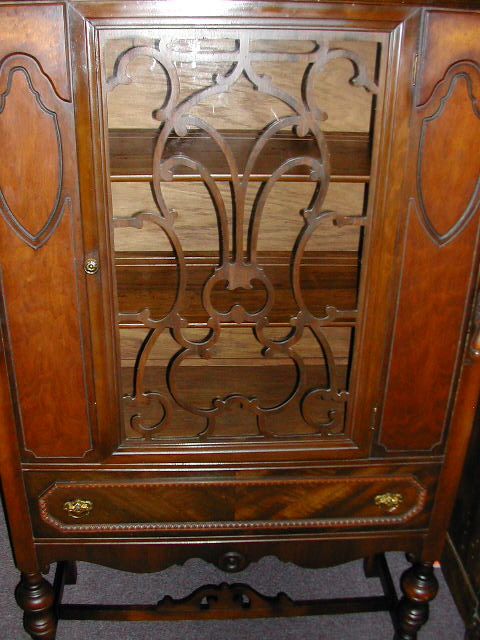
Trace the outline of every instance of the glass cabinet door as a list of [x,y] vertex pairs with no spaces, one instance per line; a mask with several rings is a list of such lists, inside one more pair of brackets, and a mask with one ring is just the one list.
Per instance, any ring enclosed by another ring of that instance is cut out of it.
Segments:
[[242,444],[289,448],[301,442],[318,452],[353,440],[354,422],[351,407],[353,388],[358,394],[368,381],[355,381],[367,276],[362,265],[368,252],[375,161],[377,122],[382,112],[386,43],[384,35],[359,32],[228,29],[121,29],[102,31],[100,45],[105,137],[110,169],[110,219],[116,289],[118,374],[121,388],[122,437],[124,445],[146,448]]

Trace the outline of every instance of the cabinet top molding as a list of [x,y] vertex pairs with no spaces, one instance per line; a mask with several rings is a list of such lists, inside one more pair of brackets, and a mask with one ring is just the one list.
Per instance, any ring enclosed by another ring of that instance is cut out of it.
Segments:
[[[236,6],[258,5],[268,9],[272,9],[282,7],[282,10],[290,5],[298,6],[305,5],[348,5],[352,6],[359,5],[382,6],[423,6],[434,7],[453,6],[466,9],[476,8],[480,9],[480,2],[476,0],[408,0],[403,1],[393,0],[348,0],[331,0],[322,2],[321,0],[207,0],[200,5],[202,10],[209,13],[220,10],[224,6]],[[198,12],[197,4],[191,0],[66,0],[64,4],[81,5],[113,6],[118,5],[126,7],[135,6],[139,8],[143,6],[153,7],[166,5],[175,6],[184,13],[192,11]],[[32,3],[40,3],[53,4],[49,0],[31,0]],[[24,0],[17,0],[16,4],[29,3]]]
[[[480,10],[480,2],[476,0],[406,0],[402,3],[395,0],[358,0],[354,2],[343,0],[332,0],[328,2],[295,0],[209,0],[199,3],[188,0],[66,0],[65,4],[73,6],[85,17],[92,19],[113,19],[130,18],[159,19],[166,17],[193,19],[200,17],[211,18],[247,18],[245,17],[288,19],[325,19],[342,21],[361,20],[368,20],[371,27],[375,22],[388,21],[400,21],[419,8],[469,10]],[[37,5],[45,0],[31,0]],[[14,4],[24,4],[23,0]]]

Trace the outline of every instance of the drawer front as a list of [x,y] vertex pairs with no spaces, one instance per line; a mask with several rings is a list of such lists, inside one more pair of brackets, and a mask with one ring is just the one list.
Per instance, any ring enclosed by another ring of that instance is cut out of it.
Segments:
[[32,497],[36,535],[47,537],[69,534],[146,534],[189,531],[204,532],[219,530],[237,530],[324,529],[401,527],[418,528],[426,525],[426,515],[430,508],[431,490],[426,482],[412,474],[400,473],[388,477],[373,474],[369,475],[337,475],[333,477],[273,477],[258,479],[197,479],[189,481],[174,478],[162,479],[148,478],[136,479],[115,477],[111,480],[99,479],[79,480],[55,479]]

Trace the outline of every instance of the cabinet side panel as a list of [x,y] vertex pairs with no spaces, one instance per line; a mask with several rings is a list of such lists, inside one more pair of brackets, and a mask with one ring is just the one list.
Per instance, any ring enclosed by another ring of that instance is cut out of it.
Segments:
[[[38,6],[38,12],[27,6],[13,21],[11,8],[0,8],[0,39],[4,48],[4,36],[12,49],[0,64],[0,137],[3,151],[0,169],[0,261],[3,274],[3,294],[14,368],[11,394],[18,407],[18,426],[27,459],[74,456],[81,457],[92,448],[88,412],[85,344],[80,313],[83,296],[83,270],[77,266],[81,251],[73,113],[73,105],[59,97],[57,88],[68,88],[63,12],[60,7]],[[37,49],[24,45],[24,23],[30,15],[35,16],[42,29],[48,29],[49,37],[43,42],[37,41]],[[52,46],[58,54],[56,66],[47,73],[45,69],[53,64]]]
[[412,206],[410,214],[407,251],[404,264],[402,287],[391,361],[387,400],[384,413],[381,442],[389,450],[430,450],[441,441],[446,411],[450,395],[452,377],[456,361],[475,244],[477,224],[472,224],[468,233],[460,240],[440,250],[426,237],[425,231],[418,219],[416,208]]
[[[430,67],[424,81],[436,80],[427,102],[414,109],[412,120],[412,136],[407,193],[408,211],[403,264],[394,336],[380,442],[387,451],[435,451],[442,445],[451,402],[455,375],[464,334],[466,317],[471,297],[478,231],[478,216],[480,189],[480,114],[477,99],[480,94],[480,45],[476,44],[475,61],[456,60],[456,55],[463,55],[463,49],[450,48],[450,59],[446,60],[444,52],[437,65],[430,53],[430,45],[435,52],[438,45],[436,31],[438,24],[437,17],[427,22],[425,56]],[[448,42],[457,40],[450,33],[462,34],[462,21],[458,26],[456,14],[446,14],[442,19]],[[480,28],[480,15],[467,18]],[[428,31],[431,25],[435,25],[433,32]],[[422,84],[418,89],[421,94],[424,88]]]
[[[33,572],[38,571],[38,566],[33,541],[33,535],[30,517],[28,513],[28,505],[20,465],[20,456],[15,427],[15,423],[18,419],[9,391],[12,384],[12,374],[10,341],[5,320],[5,311],[3,305],[3,296],[0,296],[0,447],[0,480],[2,492],[3,503],[6,509],[6,515],[16,566],[24,571]],[[0,293],[2,290],[2,279],[0,271]]]

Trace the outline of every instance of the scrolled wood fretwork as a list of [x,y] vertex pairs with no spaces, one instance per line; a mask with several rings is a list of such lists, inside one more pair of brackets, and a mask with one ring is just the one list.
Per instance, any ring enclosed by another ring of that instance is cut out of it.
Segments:
[[[349,224],[364,226],[368,222],[366,216],[346,216],[323,208],[323,204],[329,187],[331,171],[327,139],[319,124],[329,116],[317,101],[314,83],[330,62],[343,58],[351,63],[354,71],[349,83],[376,95],[378,87],[358,52],[336,46],[323,37],[314,42],[307,52],[273,52],[255,49],[255,36],[245,31],[233,40],[233,49],[200,50],[194,54],[197,63],[228,64],[227,72],[212,72],[210,84],[182,97],[182,80],[176,64],[191,61],[190,53],[183,51],[172,35],[148,43],[138,41],[119,53],[106,89],[111,92],[121,85],[136,82],[128,67],[139,58],[151,59],[161,67],[168,81],[163,103],[151,114],[161,123],[153,151],[152,186],[157,210],[139,212],[129,217],[114,218],[114,226],[140,230],[146,222],[157,226],[167,236],[175,261],[178,275],[175,297],[169,312],[162,317],[153,317],[148,306],[134,313],[119,313],[122,326],[133,324],[149,329],[136,358],[132,392],[124,396],[124,405],[133,431],[151,441],[169,438],[169,428],[176,409],[201,418],[203,425],[194,438],[203,440],[216,437],[216,422],[224,413],[235,409],[253,414],[256,425],[256,438],[268,439],[337,436],[344,431],[345,408],[349,395],[323,327],[339,321],[354,327],[357,309],[341,309],[331,304],[326,306],[324,316],[313,315],[303,297],[300,272],[305,253],[314,234],[327,222],[339,227]],[[263,358],[280,358],[291,367],[294,381],[283,397],[269,403],[259,399],[253,383],[251,394],[240,393],[225,380],[225,392],[207,403],[194,400],[181,391],[177,382],[180,369],[194,359],[209,359],[213,348],[224,340],[222,326],[226,323],[236,326],[248,325]],[[203,285],[202,304],[207,315],[204,338],[195,341],[187,335],[186,302],[187,273],[184,250],[175,228],[177,213],[169,209],[162,185],[172,181],[179,171],[199,175],[207,190],[216,215],[218,235],[218,262]],[[300,212],[303,223],[291,252],[289,281],[298,312],[285,320],[290,326],[280,338],[268,337],[269,318],[275,301],[275,289],[266,271],[257,261],[259,233],[266,203],[277,182],[299,169],[315,187],[310,201]],[[255,93],[279,100],[291,112],[268,123],[253,141],[244,163],[240,166],[228,138],[194,109],[215,96],[228,93],[239,80],[247,81]],[[262,183],[250,211],[247,210],[247,190],[256,165],[271,140],[288,129],[300,140],[307,137],[316,150],[314,155],[299,155],[284,159]],[[182,152],[167,153],[168,144],[174,135],[187,140],[190,133],[206,135],[223,156],[230,180],[233,215],[231,229],[225,200],[208,166],[208,159],[196,154],[194,146],[188,155]],[[300,98],[288,92],[268,75],[257,71],[255,64],[271,60],[300,62],[305,65]],[[153,388],[144,381],[150,355],[165,332],[180,346],[169,362],[162,387]],[[322,387],[310,381],[305,364],[295,347],[308,332],[312,334],[325,367],[327,382]],[[278,432],[271,419],[295,405],[300,426],[291,433]],[[254,284],[264,289],[264,303],[255,310],[245,308],[241,301],[241,291],[251,289]],[[235,293],[236,300],[228,310],[215,308],[212,292],[220,286]]]

